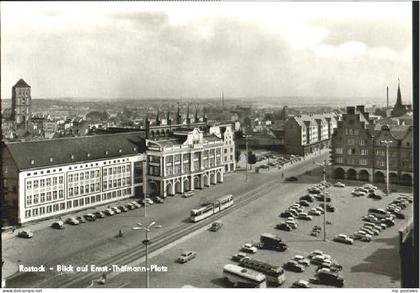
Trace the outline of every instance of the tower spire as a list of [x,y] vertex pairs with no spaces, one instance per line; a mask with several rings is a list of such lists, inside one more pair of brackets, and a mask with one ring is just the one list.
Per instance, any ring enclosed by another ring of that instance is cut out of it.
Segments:
[[158,107],[156,119],[156,125],[159,126],[160,126],[161,123],[160,118],[160,111],[159,107]]
[[177,103],[178,105],[177,113],[176,122],[177,124],[181,124],[181,120],[180,107],[179,102]]

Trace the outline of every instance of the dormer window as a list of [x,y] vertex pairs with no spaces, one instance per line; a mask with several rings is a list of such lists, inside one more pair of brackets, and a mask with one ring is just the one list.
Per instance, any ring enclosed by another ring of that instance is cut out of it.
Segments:
[[87,157],[90,157],[90,153],[87,153]]
[[54,161],[53,157],[50,157],[49,160],[50,164],[51,163]]
[[122,149],[119,149],[119,153],[122,153]]
[[134,146],[133,151],[137,151],[137,148],[135,147]]
[[109,153],[108,149],[106,152],[105,150],[105,155],[108,155]]
[[31,166],[32,165],[36,164],[35,163],[35,162],[32,158],[30,161]]
[[71,159],[73,160],[74,159],[74,155],[72,153],[71,155]]

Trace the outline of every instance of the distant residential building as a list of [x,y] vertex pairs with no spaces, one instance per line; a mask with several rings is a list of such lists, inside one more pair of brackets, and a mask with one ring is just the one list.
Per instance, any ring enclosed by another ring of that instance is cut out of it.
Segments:
[[318,114],[312,115],[300,115],[288,118],[284,125],[284,144],[286,153],[304,156],[322,149],[328,148],[330,145],[332,130],[336,127],[337,117],[331,114]]
[[412,185],[413,179],[413,127],[405,125],[396,125],[394,126],[382,125],[378,128],[373,121],[369,119],[369,113],[364,111],[364,106],[358,106],[356,107],[348,107],[333,135],[332,140],[331,159],[332,161],[334,177],[338,179],[343,179],[367,181],[372,182],[385,182],[386,174],[386,147],[383,141],[388,140],[393,142],[389,145],[389,166],[390,170],[389,177],[392,184]]
[[32,105],[31,96],[31,87],[21,78],[12,88],[12,118],[15,122],[17,126],[23,128],[28,129],[29,125],[28,124],[31,117],[31,103]]

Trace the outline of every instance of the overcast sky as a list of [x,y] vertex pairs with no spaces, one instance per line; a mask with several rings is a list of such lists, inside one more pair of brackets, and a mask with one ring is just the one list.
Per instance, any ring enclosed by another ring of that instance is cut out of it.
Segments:
[[1,93],[3,98],[10,98],[11,88],[21,76],[31,85],[33,98],[85,97],[100,98],[146,98],[150,97],[171,98],[202,98],[219,96],[222,90],[226,97],[285,96],[336,97],[343,100],[348,97],[385,97],[386,85],[390,86],[391,99],[396,95],[397,77],[401,79],[403,98],[411,98],[411,2],[348,3],[281,3],[275,2],[257,3],[209,2],[205,3],[191,2],[123,2],[24,3],[1,2]]

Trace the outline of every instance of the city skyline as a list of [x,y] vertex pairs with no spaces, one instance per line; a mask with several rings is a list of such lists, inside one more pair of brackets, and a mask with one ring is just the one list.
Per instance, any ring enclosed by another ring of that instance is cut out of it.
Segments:
[[379,3],[361,3],[232,3],[178,3],[170,5],[155,3],[103,3],[100,8],[90,3],[35,3],[2,3],[2,98],[10,98],[10,87],[20,78],[24,78],[33,88],[33,98],[125,99],[160,98],[215,98],[223,91],[226,97],[250,98],[299,96],[308,97],[335,97],[342,103],[346,98],[363,97],[385,100],[386,86],[390,86],[390,100],[395,98],[397,78],[401,79],[402,100],[411,103],[411,3]]

